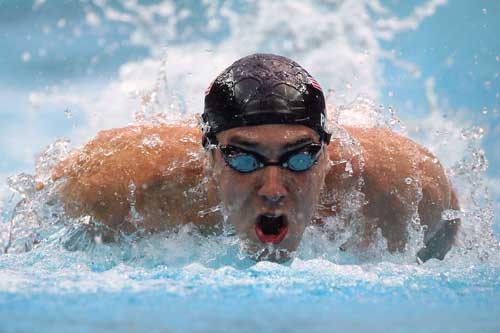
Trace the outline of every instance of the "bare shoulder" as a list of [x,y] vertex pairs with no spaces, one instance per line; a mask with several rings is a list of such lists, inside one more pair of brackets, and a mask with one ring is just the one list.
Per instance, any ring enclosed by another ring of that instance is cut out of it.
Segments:
[[432,154],[429,150],[406,137],[385,128],[358,128],[350,127],[346,129],[359,145],[363,155],[363,172],[367,181],[377,185],[378,189],[384,188],[388,191],[395,189],[436,186],[443,190],[443,195],[446,195],[450,186],[444,170],[436,156]]
[[83,183],[91,183],[89,177],[92,177],[92,182],[98,182],[102,184],[112,183],[115,187],[127,186],[131,180],[138,185],[146,185],[160,176],[170,173],[175,172],[173,166],[180,166],[186,168],[195,167],[195,163],[190,163],[190,153],[196,154],[198,150],[200,137],[198,130],[180,125],[164,125],[160,126],[132,126],[102,131],[82,148],[72,153],[69,159],[60,164],[56,169],[54,175],[55,179],[62,177],[76,178]]
[[[142,225],[147,229],[161,229],[175,219],[181,210],[194,207],[185,207],[185,191],[201,185],[203,176],[203,153],[201,149],[201,133],[198,129],[180,124],[178,125],[143,126],[131,126],[103,131],[81,149],[74,152],[67,160],[62,162],[54,171],[54,179],[65,178],[61,191],[68,213],[73,216],[90,215],[115,229],[131,229],[131,207],[140,213]],[[189,215],[185,220],[189,223]]]
[[347,133],[341,139],[333,140],[328,147],[328,151],[332,165],[327,175],[327,181],[334,181],[338,183],[349,176],[363,176],[365,182],[377,187],[381,190],[389,191],[393,188],[398,187],[409,182],[415,182],[428,181],[425,177],[430,175],[446,182],[443,168],[435,156],[422,146],[405,137],[385,128],[342,127],[340,132]]

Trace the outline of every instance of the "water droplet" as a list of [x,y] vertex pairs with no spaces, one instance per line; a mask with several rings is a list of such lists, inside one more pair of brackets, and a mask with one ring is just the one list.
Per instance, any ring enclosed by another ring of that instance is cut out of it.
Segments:
[[483,137],[484,133],[484,129],[480,127],[476,126],[475,126],[461,130],[461,138],[465,140],[479,140]]
[[103,236],[99,234],[99,235],[94,236],[94,240],[96,244],[102,244],[103,242],[102,237]]
[[66,20],[64,18],[60,18],[62,19],[58,20],[57,24],[58,28],[61,28],[65,27],[66,23]]
[[130,181],[128,186],[128,190],[127,201],[128,202],[130,207],[129,210],[129,216],[130,222],[131,222],[136,225],[144,220],[141,214],[137,211],[136,206],[136,191],[137,187],[133,181]]
[[149,148],[155,148],[161,145],[163,142],[161,138],[158,134],[155,134],[147,136],[143,139],[141,146]]
[[393,91],[389,91],[388,94],[389,97],[393,97],[394,96],[394,92]]
[[487,13],[487,9],[485,8],[483,8],[482,11],[485,16]]
[[405,178],[404,182],[406,183],[404,184],[410,185],[412,182],[412,178],[408,177],[406,178]]
[[100,18],[93,12],[88,12],[86,15],[85,19],[87,24],[95,27],[100,25]]
[[465,214],[459,210],[456,210],[450,209],[442,212],[441,217],[444,220],[448,220],[446,221],[453,220],[466,217],[465,216]]
[[485,114],[489,113],[488,112],[488,109],[485,105],[482,109],[482,113]]
[[222,211],[223,209],[222,203],[218,205],[214,206],[204,210],[198,211],[198,216],[200,217],[204,217],[210,214],[211,214]]
[[452,56],[448,56],[445,60],[445,63],[447,67],[451,67],[454,63],[454,58]]
[[485,89],[490,89],[491,87],[491,81],[487,80],[489,81],[485,81],[483,85],[484,85]]
[[23,52],[25,53],[22,53],[21,58],[23,62],[28,62],[30,61],[32,56],[31,57],[31,53],[27,52]]
[[35,2],[32,7],[33,10],[35,11],[39,9],[46,1],[47,0],[35,0]]
[[71,110],[68,108],[64,110],[64,112],[67,118],[67,119],[71,119],[73,115]]

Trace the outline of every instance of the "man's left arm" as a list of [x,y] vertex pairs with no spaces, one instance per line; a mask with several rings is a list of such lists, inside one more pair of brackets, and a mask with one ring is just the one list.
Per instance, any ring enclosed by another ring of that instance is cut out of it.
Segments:
[[[425,247],[418,252],[418,259],[423,262],[431,258],[443,259],[454,242],[459,226],[459,220],[446,221],[442,219],[442,213],[449,209],[459,209],[458,201],[443,168],[435,156],[421,146],[410,140],[387,129],[379,128],[346,128],[350,135],[359,154],[351,157],[352,170],[351,174],[346,173],[344,165],[331,169],[325,178],[328,191],[344,190],[361,176],[361,190],[364,195],[365,204],[362,208],[363,215],[367,218],[363,226],[363,235],[360,235],[366,245],[371,243],[377,229],[380,229],[388,244],[388,248],[391,252],[404,250],[407,245],[409,225],[416,217],[425,229],[424,236]],[[345,159],[342,155],[347,149],[333,146],[329,148],[330,154]]]

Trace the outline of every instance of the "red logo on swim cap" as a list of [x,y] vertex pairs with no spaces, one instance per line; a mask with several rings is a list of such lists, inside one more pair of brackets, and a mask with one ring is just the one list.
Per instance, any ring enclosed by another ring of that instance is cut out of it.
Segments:
[[312,86],[320,91],[322,91],[322,89],[319,83],[310,75],[309,76],[310,82]]
[[216,81],[214,79],[210,84],[205,91],[205,96],[207,96],[209,94],[214,82]]

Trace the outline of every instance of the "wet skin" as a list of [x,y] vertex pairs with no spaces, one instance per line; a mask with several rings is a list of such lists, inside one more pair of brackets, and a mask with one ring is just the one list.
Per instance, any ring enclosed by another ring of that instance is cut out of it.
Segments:
[[[241,173],[229,167],[223,158],[219,150],[213,150],[211,162],[212,176],[215,182],[218,194],[225,208],[229,223],[235,226],[236,232],[242,240],[246,240],[249,252],[254,252],[266,245],[257,235],[256,226],[259,216],[278,216],[286,220],[288,229],[284,238],[277,244],[272,245],[274,249],[293,251],[298,247],[305,228],[311,223],[324,181],[328,158],[325,145],[316,164],[309,169],[301,172],[296,172],[274,165],[265,167],[250,173]],[[270,162],[277,162],[282,155],[305,147],[311,143],[319,144],[318,135],[310,128],[298,125],[263,125],[241,128],[235,128],[220,133],[217,137],[220,144],[233,146],[257,153],[265,158]],[[272,257],[276,255],[275,252],[268,254]]]
[[[404,251],[407,238],[407,229],[412,217],[416,215],[427,229],[425,236],[426,247],[421,252],[422,262],[432,257],[442,258],[453,244],[459,225],[458,221],[441,221],[441,214],[445,209],[459,209],[456,197],[442,167],[434,156],[423,147],[387,129],[375,128],[337,128],[336,135],[321,154],[317,164],[307,171],[297,173],[275,166],[269,166],[251,173],[241,174],[230,168],[223,160],[218,150],[212,150],[208,153],[201,148],[201,134],[198,128],[181,125],[133,126],[100,132],[97,137],[72,154],[55,168],[52,180],[60,180],[56,186],[68,217],[88,216],[115,231],[132,232],[139,228],[151,232],[168,229],[182,224],[193,223],[206,233],[216,230],[222,219],[221,212],[214,208],[222,202],[230,224],[234,226],[239,237],[244,240],[250,253],[256,253],[267,246],[256,234],[256,218],[260,215],[285,215],[288,223],[287,235],[274,248],[278,250],[295,250],[299,244],[306,226],[313,222],[324,223],[326,217],[336,215],[345,219],[346,224],[356,221],[362,224],[357,239],[342,246],[346,250],[362,251],[373,243],[379,230],[387,241],[388,251]],[[287,148],[302,139],[318,142],[315,132],[306,127],[290,125],[263,125],[228,130],[217,135],[221,144],[233,144],[258,153],[271,162],[277,161]],[[358,190],[363,196],[359,209],[362,219],[345,214],[351,199],[342,195],[353,189]],[[278,261],[277,253],[264,252],[259,257]],[[130,198],[131,184],[135,185],[134,197]]]

